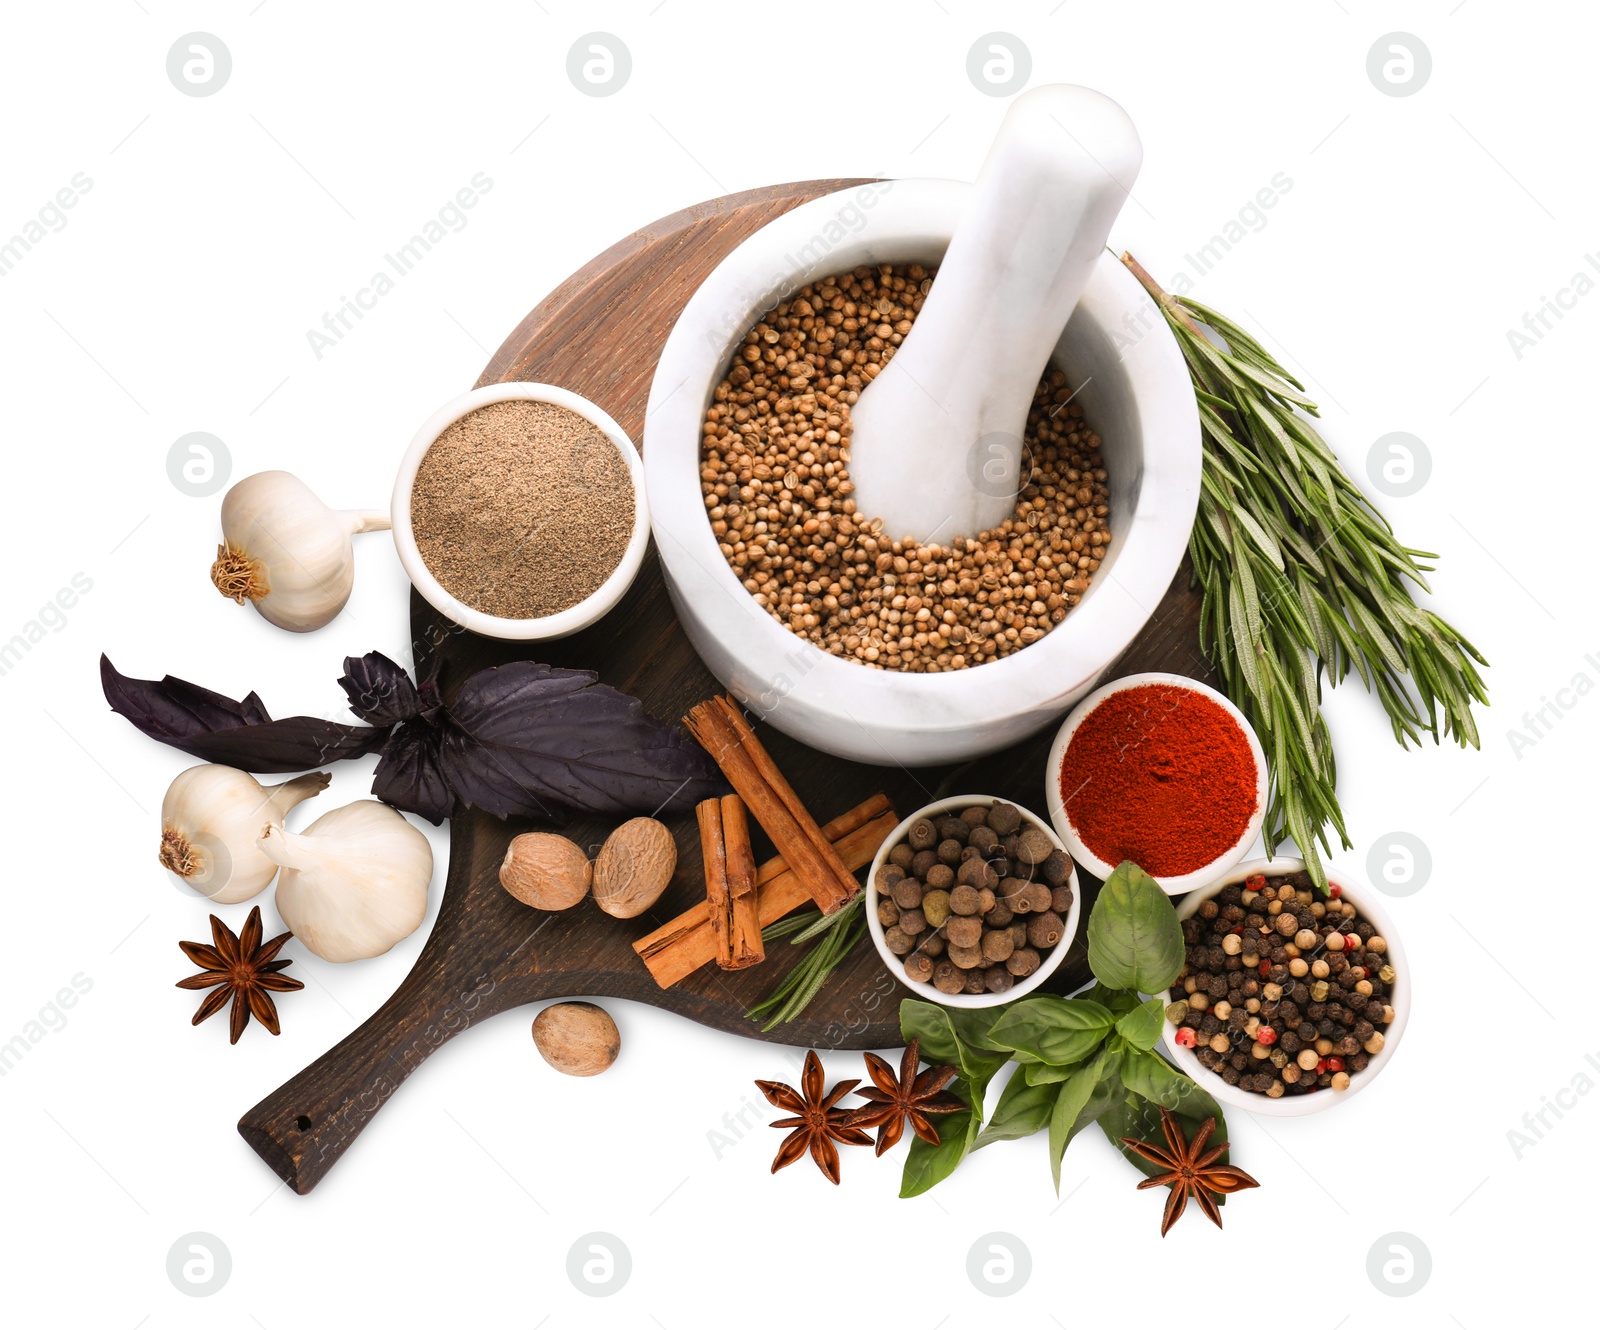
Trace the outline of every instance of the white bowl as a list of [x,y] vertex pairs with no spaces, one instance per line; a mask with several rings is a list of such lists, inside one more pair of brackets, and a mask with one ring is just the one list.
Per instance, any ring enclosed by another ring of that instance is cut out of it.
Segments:
[[[1075,863],[1067,882],[1073,892],[1073,901],[1065,921],[1062,939],[1044,956],[1038,969],[1004,993],[962,994],[946,995],[930,984],[914,981],[905,974],[901,958],[888,949],[877,911],[879,894],[876,885],[877,873],[892,849],[904,839],[912,824],[925,817],[931,818],[979,804],[997,802],[995,795],[965,795],[934,801],[905,818],[883,842],[868,871],[865,907],[869,929],[875,946],[890,972],[918,998],[949,1007],[984,1008],[1006,1004],[1035,991],[1063,962],[1076,936],[1081,910],[1081,890]],[[1047,823],[1022,806],[1007,800],[998,800],[1014,806],[1026,821],[1046,834],[1057,849],[1065,850]]]
[[1058,346],[1056,361],[1069,370],[1080,401],[1103,441],[1111,493],[1112,548],[1082,600],[1063,623],[1027,649],[971,670],[930,675],[876,670],[829,655],[788,631],[753,601],[722,556],[706,516],[698,475],[704,413],[746,330],[773,304],[816,278],[886,261],[935,264],[943,255],[973,187],[940,180],[897,180],[858,186],[805,203],[763,227],[729,254],[689,300],[666,343],[651,387],[644,448],[656,539],[670,593],[689,640],[712,672],[733,694],[781,730],[815,748],[867,764],[919,766],[964,760],[1009,746],[1054,720],[1093,686],[1129,644],[1164,596],[1181,562],[1197,504],[1201,463],[1199,420],[1191,382],[1180,351],[1147,293],[1117,259],[1103,255]]
[[1104,881],[1117,866],[1100,859],[1080,840],[1061,798],[1059,773],[1069,743],[1083,721],[1103,701],[1113,693],[1152,684],[1184,688],[1216,702],[1234,718],[1246,736],[1256,768],[1256,807],[1239,840],[1212,862],[1186,875],[1163,877],[1152,875],[1169,895],[1181,895],[1212,883],[1234,866],[1255,843],[1267,810],[1269,770],[1258,738],[1241,711],[1226,696],[1195,679],[1169,673],[1149,672],[1119,678],[1085,698],[1062,725],[1050,750],[1045,775],[1047,805],[1053,826],[1075,860]]
[[[437,610],[465,628],[480,635],[509,640],[548,640],[570,635],[594,623],[616,605],[639,571],[649,541],[650,521],[645,472],[638,452],[622,428],[602,409],[575,393],[549,384],[514,382],[482,386],[449,401],[426,420],[402,459],[391,501],[393,539],[402,565],[417,591]],[[491,615],[464,604],[443,587],[428,568],[416,544],[411,522],[411,494],[418,470],[428,449],[449,426],[482,406],[512,400],[543,402],[566,408],[590,421],[610,439],[628,466],[634,490],[635,516],[629,542],[617,567],[595,592],[575,605],[551,615],[521,619]]]
[[[1163,1020],[1163,1044],[1170,1060],[1221,1103],[1265,1116],[1294,1117],[1320,1112],[1347,1101],[1370,1084],[1393,1057],[1405,1030],[1411,1006],[1411,980],[1405,953],[1392,921],[1373,891],[1343,871],[1329,871],[1329,882],[1341,888],[1341,898],[1349,900],[1387,942],[1386,956],[1397,972],[1389,1002],[1395,1012],[1394,1019],[1382,1029],[1386,1041],[1364,1071],[1350,1073],[1350,1086],[1342,1092],[1330,1089],[1276,1099],[1235,1087],[1201,1064],[1194,1049],[1176,1044],[1176,1027]],[[1238,865],[1204,890],[1192,893],[1177,909],[1180,920],[1190,918],[1204,902],[1229,885],[1239,883],[1256,874],[1281,876],[1303,871],[1305,862],[1296,858],[1255,859]]]

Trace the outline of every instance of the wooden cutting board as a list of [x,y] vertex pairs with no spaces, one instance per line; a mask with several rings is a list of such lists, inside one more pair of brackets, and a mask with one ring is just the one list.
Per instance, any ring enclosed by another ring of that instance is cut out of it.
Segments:
[[[634,999],[741,1036],[823,1049],[898,1047],[897,1004],[906,991],[864,940],[800,1018],[765,1035],[745,1016],[803,952],[778,941],[764,965],[738,973],[707,966],[670,990],[659,989],[632,949],[633,941],[705,897],[698,838],[692,815],[675,819],[680,866],[658,907],[637,920],[613,920],[588,901],[562,914],[544,914],[516,902],[498,885],[497,870],[511,837],[536,825],[458,808],[451,820],[451,849],[444,897],[434,929],[412,970],[389,1000],[351,1035],[244,1115],[238,1130],[275,1171],[302,1195],[314,1187],[398,1086],[446,1039],[488,1017],[525,1004],[575,996]],[[582,394],[611,414],[635,442],[642,440],[647,395],[660,350],[683,305],[722,258],[756,229],[804,201],[863,182],[842,179],[799,182],[740,193],[675,213],[633,234],[587,264],[541,302],[496,352],[478,383],[516,380],[549,382]],[[446,695],[477,669],[527,657],[598,672],[603,681],[639,697],[654,715],[672,721],[721,688],[689,645],[676,619],[653,547],[628,595],[601,623],[557,643],[512,644],[478,637],[457,628],[412,592],[411,611],[419,676],[440,656]],[[968,793],[1002,797],[1044,814],[1043,772],[1054,727],[1000,754],[950,767],[913,770],[864,766],[832,758],[762,725],[762,740],[820,823],[883,790],[902,816],[938,797]],[[1115,672],[1165,670],[1213,680],[1197,647],[1198,595],[1190,591],[1186,566]],[[1050,989],[1069,992],[1089,982],[1082,930]],[[577,818],[561,829],[593,853],[616,823]],[[1083,918],[1099,884],[1087,879]],[[758,831],[758,859],[773,852]]]

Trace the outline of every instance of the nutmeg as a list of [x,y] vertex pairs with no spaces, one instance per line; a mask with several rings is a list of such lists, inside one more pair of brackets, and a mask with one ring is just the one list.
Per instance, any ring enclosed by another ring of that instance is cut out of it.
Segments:
[[593,886],[596,902],[603,911],[617,918],[633,918],[653,906],[670,883],[677,864],[677,848],[673,836],[663,824],[653,818],[639,817],[623,823],[607,838],[596,859],[593,872]]
[[593,1076],[606,1070],[615,1062],[620,1050],[620,1036],[615,1022],[601,1007],[585,1002],[564,1002],[547,1007],[533,1020],[532,1033],[536,1047],[548,1064],[561,1073],[573,1076]]
[[500,884],[518,900],[534,908],[549,911],[565,910],[577,904],[589,892],[592,870],[590,862],[581,848],[565,837],[548,833],[525,833],[512,838],[499,871]]

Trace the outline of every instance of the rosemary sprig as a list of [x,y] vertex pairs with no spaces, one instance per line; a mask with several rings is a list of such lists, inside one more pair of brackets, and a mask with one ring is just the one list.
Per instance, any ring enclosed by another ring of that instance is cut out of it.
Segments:
[[1415,604],[1410,584],[1427,591],[1434,555],[1399,544],[1388,522],[1349,478],[1309,420],[1319,412],[1302,387],[1245,330],[1201,304],[1168,293],[1126,252],[1121,259],[1154,297],[1186,359],[1198,400],[1203,436],[1202,491],[1189,547],[1196,581],[1203,590],[1200,642],[1221,675],[1225,691],[1248,717],[1262,739],[1272,770],[1272,792],[1264,832],[1269,849],[1292,837],[1316,883],[1326,888],[1327,827],[1333,827],[1345,849],[1351,845],[1335,793],[1336,761],[1319,705],[1322,674],[1335,686],[1353,670],[1381,700],[1400,745],[1452,735],[1461,745],[1480,745],[1471,705],[1489,701],[1476,664],[1488,665],[1483,656],[1441,617]]
[[815,943],[766,998],[745,1013],[750,1020],[764,1020],[763,1033],[798,1017],[820,990],[832,972],[867,932],[862,905],[865,893],[861,891],[856,898],[829,916],[814,908],[794,913],[763,928],[762,937],[764,944],[789,936],[791,946]]

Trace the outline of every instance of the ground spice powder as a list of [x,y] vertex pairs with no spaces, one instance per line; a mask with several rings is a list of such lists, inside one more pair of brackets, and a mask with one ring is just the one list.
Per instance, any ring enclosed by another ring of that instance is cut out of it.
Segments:
[[425,453],[412,489],[412,530],[424,563],[450,595],[482,612],[515,620],[547,616],[576,605],[598,589],[619,564],[631,538],[636,500],[629,469],[615,445],[599,428],[575,412],[550,403],[514,400],[483,406],[450,425]]
[[1206,696],[1182,687],[1152,684],[1111,693],[1084,719],[1070,741],[1060,771],[1061,794],[1067,814],[1083,843],[1099,858],[1114,865],[1128,858],[1154,876],[1180,876],[1204,867],[1238,843],[1257,807],[1257,767],[1246,735],[1231,714]]

